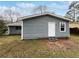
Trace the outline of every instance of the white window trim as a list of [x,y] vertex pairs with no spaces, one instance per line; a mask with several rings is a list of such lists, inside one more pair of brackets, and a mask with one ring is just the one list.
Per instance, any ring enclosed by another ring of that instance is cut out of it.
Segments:
[[[66,32],[66,22],[60,22],[59,27],[60,32]],[[62,23],[65,25],[64,28],[65,26],[64,31],[61,31],[61,24]]]

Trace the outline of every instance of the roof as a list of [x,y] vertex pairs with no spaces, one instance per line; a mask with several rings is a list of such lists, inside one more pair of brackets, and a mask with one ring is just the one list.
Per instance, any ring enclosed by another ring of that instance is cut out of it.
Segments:
[[69,21],[71,20],[62,16],[50,13],[43,13],[41,14],[36,14],[28,16],[21,17],[20,20],[22,20],[35,17],[41,16],[48,15],[55,17],[60,18],[63,20]]
[[[41,16],[48,15],[55,17],[60,18],[63,20],[70,21],[70,19],[64,17],[59,15],[48,13],[44,13],[42,14],[36,14],[28,16],[20,17],[19,20],[22,20],[35,17]],[[18,21],[16,22],[15,22],[7,24],[7,26],[21,26],[22,22],[23,21]]]
[[22,22],[23,21],[18,21],[16,22],[15,22],[7,24],[7,26],[21,26]]
[[70,22],[69,27],[72,28],[79,28],[79,22]]

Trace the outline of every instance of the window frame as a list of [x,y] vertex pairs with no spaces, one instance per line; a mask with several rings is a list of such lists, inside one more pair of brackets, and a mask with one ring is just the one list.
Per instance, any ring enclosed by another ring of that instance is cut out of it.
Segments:
[[[66,32],[66,22],[60,22],[59,27],[60,32]],[[61,28],[61,23],[65,24],[64,25],[64,31],[61,30],[62,26]]]

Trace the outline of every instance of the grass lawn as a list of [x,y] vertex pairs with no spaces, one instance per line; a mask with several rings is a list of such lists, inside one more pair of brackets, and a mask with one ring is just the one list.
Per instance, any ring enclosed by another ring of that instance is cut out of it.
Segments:
[[79,36],[75,35],[71,35],[69,40],[60,40],[52,42],[50,42],[50,41],[46,39],[42,40],[20,40],[20,36],[18,35],[14,35],[16,36],[6,36],[0,37],[0,57],[30,57],[28,58],[35,57],[39,57],[37,58],[44,57],[50,57],[48,58],[53,57],[57,57],[55,58],[62,57],[79,57]]

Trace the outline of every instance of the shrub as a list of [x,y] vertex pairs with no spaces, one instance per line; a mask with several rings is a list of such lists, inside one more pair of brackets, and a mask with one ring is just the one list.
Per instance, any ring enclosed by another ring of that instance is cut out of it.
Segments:
[[7,29],[5,22],[6,21],[0,20],[0,36],[4,34]]

